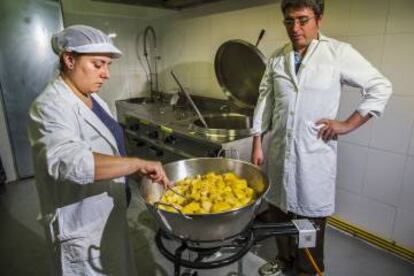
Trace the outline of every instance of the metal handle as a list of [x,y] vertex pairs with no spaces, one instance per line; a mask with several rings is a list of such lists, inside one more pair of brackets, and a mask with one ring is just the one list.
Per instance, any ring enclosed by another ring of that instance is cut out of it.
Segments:
[[176,76],[172,70],[170,72],[172,76],[178,85],[181,90],[185,95],[193,108],[197,114],[200,120],[203,124],[205,128],[208,128],[208,126],[204,118],[195,104],[192,99],[190,95],[183,87]]
[[132,138],[132,141],[135,142],[135,146],[140,147],[145,146],[146,144],[145,142],[136,138]]
[[153,204],[154,208],[157,208],[155,209],[159,210],[159,207],[157,206],[162,205],[167,206],[172,208],[176,210],[180,215],[187,219],[188,219],[192,220],[193,218],[184,214],[185,213],[181,213],[183,212],[175,206],[171,204],[165,203],[158,201]]
[[258,47],[259,44],[263,37],[265,33],[265,31],[266,30],[262,29],[256,42],[255,46]]
[[223,152],[229,151],[231,153],[235,152],[236,154],[237,160],[240,160],[240,155],[237,149],[234,148],[226,149],[223,148],[219,150],[217,154],[217,157],[220,157]]
[[178,195],[186,200],[188,200],[190,199],[186,196],[185,196],[182,194],[176,191],[171,187],[170,186],[166,188],[168,189],[166,190],[169,190],[176,194],[177,195]]

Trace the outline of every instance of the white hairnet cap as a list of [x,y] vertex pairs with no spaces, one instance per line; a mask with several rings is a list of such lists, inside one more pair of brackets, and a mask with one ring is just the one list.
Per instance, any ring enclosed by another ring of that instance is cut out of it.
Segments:
[[107,35],[101,31],[92,27],[84,25],[72,25],[61,31],[57,33],[52,36],[52,47],[55,53],[59,55],[63,52],[91,53],[108,53],[113,54],[113,58],[118,58],[122,56],[122,52],[117,48],[113,44],[112,39]]

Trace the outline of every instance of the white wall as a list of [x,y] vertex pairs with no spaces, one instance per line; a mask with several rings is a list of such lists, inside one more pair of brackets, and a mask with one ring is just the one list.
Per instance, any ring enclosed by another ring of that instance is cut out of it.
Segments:
[[[406,247],[414,249],[414,164],[414,89],[411,84],[413,77],[414,54],[412,48],[414,44],[413,18],[414,0],[326,0],[326,14],[322,29],[324,34],[350,43],[393,82],[394,93],[383,117],[373,120],[355,132],[340,139],[337,187],[337,216]],[[287,41],[278,2],[253,7],[225,9],[223,4],[214,12],[201,12],[202,8],[185,11],[173,17],[166,18],[161,22],[162,68],[162,88],[166,91],[176,87],[168,73],[170,69],[174,69],[186,86],[190,87],[193,94],[203,95],[218,98],[225,98],[218,85],[214,73],[214,56],[219,46],[227,40],[241,38],[254,44],[261,29],[266,29],[266,34],[259,46],[260,50],[268,57],[276,49]],[[355,89],[345,88],[338,117],[344,119],[354,111],[360,99],[359,91]]]

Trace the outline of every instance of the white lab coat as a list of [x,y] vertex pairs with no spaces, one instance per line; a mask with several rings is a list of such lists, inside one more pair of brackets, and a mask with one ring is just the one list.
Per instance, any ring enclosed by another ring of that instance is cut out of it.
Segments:
[[[57,78],[47,86],[43,92],[34,102],[30,110],[29,136],[32,147],[35,169],[35,179],[40,200],[42,220],[45,226],[46,234],[53,253],[53,261],[56,265],[54,275],[136,275],[134,264],[128,239],[128,229],[126,219],[125,181],[124,177],[108,181],[94,182],[94,161],[92,152],[110,155],[119,155],[115,139],[111,133],[95,114],[74,94],[61,78]],[[110,114],[108,107],[97,95],[92,95],[101,106]]]
[[375,116],[380,116],[392,92],[390,82],[382,75],[350,45],[321,35],[318,40],[313,40],[307,51],[297,74],[295,73],[294,54],[291,44],[287,44],[270,58],[260,86],[260,95],[255,109],[253,122],[256,133],[263,133],[270,130],[270,148],[265,155],[267,163],[266,168],[271,181],[271,187],[266,197],[269,202],[286,210],[301,215],[313,217],[322,217],[331,215],[334,211],[337,152],[337,141],[332,140],[327,142],[317,138],[318,129],[314,123],[323,118],[336,119],[343,84],[362,88],[362,101],[356,109],[363,117],[369,113]]

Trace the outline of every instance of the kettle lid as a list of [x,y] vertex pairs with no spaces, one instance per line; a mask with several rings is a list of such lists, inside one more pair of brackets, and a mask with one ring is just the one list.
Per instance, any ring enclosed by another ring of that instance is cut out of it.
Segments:
[[259,88],[261,80],[265,71],[266,65],[265,57],[264,56],[257,47],[243,40],[230,40],[222,44],[217,51],[215,58],[215,71],[218,82],[226,95],[233,103],[242,108],[246,108],[253,109],[256,104],[259,94]]

